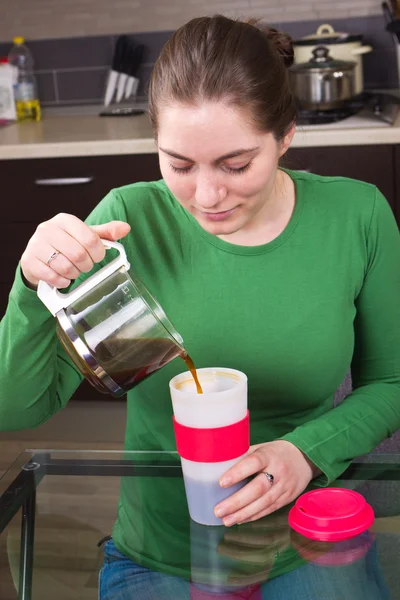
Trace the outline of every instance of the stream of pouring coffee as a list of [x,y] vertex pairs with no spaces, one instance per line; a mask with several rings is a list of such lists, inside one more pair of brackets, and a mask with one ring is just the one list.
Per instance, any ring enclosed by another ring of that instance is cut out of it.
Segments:
[[191,358],[186,352],[182,357],[186,364],[194,379],[196,385],[197,393],[202,395],[203,391],[201,385],[199,381],[196,369],[192,359]]

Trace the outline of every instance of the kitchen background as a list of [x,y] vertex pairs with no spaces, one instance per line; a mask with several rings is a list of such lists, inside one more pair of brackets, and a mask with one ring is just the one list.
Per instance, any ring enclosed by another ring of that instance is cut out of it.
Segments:
[[[0,21],[0,57],[8,54],[14,36],[24,36],[33,56],[44,118],[41,122],[12,124],[0,129],[0,176],[2,184],[2,207],[0,221],[0,236],[3,241],[2,268],[0,274],[0,319],[4,313],[17,262],[37,225],[58,212],[69,212],[83,219],[111,188],[135,181],[152,180],[161,177],[155,148],[149,149],[151,131],[144,115],[130,119],[98,118],[99,106],[91,114],[89,105],[102,103],[116,41],[119,35],[126,34],[136,43],[146,45],[139,75],[141,83],[139,95],[143,97],[151,71],[162,46],[176,28],[194,16],[222,13],[228,16],[258,18],[290,34],[294,39],[313,34],[322,23],[329,23],[338,31],[364,35],[363,43],[373,46],[373,51],[362,56],[365,88],[399,88],[396,52],[393,39],[386,30],[380,0],[138,0],[11,0],[3,9]],[[118,500],[118,481],[100,482],[71,477],[68,482],[53,478],[47,487],[40,486],[38,514],[36,518],[34,596],[40,600],[97,599],[98,539],[110,532]],[[291,149],[289,166],[323,175],[341,175],[372,182],[386,195],[400,225],[400,124],[384,123],[369,113],[363,124],[360,118],[349,134],[340,121],[324,129],[299,131],[298,143]],[[39,448],[112,450],[123,449],[126,420],[126,401],[97,393],[87,382],[83,382],[67,406],[37,428],[18,431],[0,432],[0,476],[25,448]],[[18,571],[20,523],[16,517],[13,527],[0,534],[0,600],[15,600]],[[388,560],[386,576],[396,598],[400,598],[396,564],[398,552],[390,551],[394,568]],[[400,431],[378,448],[385,452],[400,452]],[[349,392],[350,381],[348,376],[336,396],[336,403]],[[56,535],[64,542],[48,543]],[[52,182],[60,187],[42,184]]]
[[33,54],[42,106],[100,103],[103,99],[106,80],[114,49],[117,34],[128,33],[135,42],[144,44],[146,48],[139,74],[140,82],[139,95],[143,95],[154,63],[162,46],[174,30],[190,18],[205,14],[220,13],[235,17],[258,17],[297,38],[315,32],[320,23],[329,22],[337,31],[364,33],[364,43],[372,44],[374,51],[363,56],[365,88],[394,87],[398,85],[395,49],[391,36],[386,32],[380,0],[297,1],[291,0],[164,0],[121,0],[111,3],[105,0],[69,0],[68,4],[55,0],[37,0],[33,2],[14,0],[3,13],[0,22],[0,56],[8,53],[13,35],[24,35]]

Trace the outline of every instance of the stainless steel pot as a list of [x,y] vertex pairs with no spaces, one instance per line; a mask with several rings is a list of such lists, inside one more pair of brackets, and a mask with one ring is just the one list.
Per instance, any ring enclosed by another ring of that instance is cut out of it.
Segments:
[[292,65],[289,70],[289,76],[292,89],[302,108],[310,110],[327,110],[339,107],[356,94],[355,72],[356,62],[331,59],[328,48],[319,46],[313,50],[313,58],[306,63]]
[[369,45],[363,44],[363,35],[355,33],[337,32],[330,24],[322,24],[314,34],[298,39],[294,41],[294,62],[297,64],[308,62],[312,57],[312,51],[318,46],[322,45],[328,48],[330,54],[333,58],[348,61],[355,61],[357,64],[355,70],[356,90],[356,94],[362,94],[364,85],[363,82],[363,55],[372,51],[374,49]]

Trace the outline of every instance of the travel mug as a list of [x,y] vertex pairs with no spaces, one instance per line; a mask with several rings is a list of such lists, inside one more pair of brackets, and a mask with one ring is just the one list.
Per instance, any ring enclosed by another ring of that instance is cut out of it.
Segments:
[[180,456],[190,517],[198,523],[205,525],[223,525],[222,519],[215,516],[214,509],[217,504],[233,494],[246,484],[246,480],[240,482],[227,488],[222,488],[219,484],[220,477],[247,454],[250,444],[249,413],[247,407],[247,376],[236,369],[218,368],[199,368],[197,372],[204,394],[197,394],[193,377],[189,371],[179,374],[170,381],[170,389],[174,415],[173,420],[177,449]]

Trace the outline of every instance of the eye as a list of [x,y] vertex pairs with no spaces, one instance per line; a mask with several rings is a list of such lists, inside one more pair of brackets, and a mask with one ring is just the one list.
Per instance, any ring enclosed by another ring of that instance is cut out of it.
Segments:
[[[249,170],[251,166],[251,160],[250,162],[243,166],[238,168],[233,168],[228,166],[224,166],[224,168],[228,173],[233,174],[240,174],[245,172]],[[185,167],[177,167],[170,163],[169,165],[172,170],[176,173],[181,174],[187,174],[192,169],[192,165],[189,165]]]
[[226,171],[232,174],[241,174],[249,170],[251,166],[251,162],[250,162],[245,165],[241,167],[237,168],[233,168],[231,167],[225,166]]
[[170,163],[169,165],[172,170],[176,173],[180,174],[184,174],[188,173],[191,169],[192,167],[191,165],[184,167],[179,167],[179,168]]

